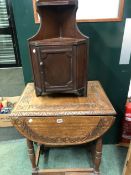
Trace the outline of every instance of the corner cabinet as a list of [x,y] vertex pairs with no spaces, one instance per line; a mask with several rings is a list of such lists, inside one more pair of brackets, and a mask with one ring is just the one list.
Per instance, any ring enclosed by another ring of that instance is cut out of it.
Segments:
[[43,0],[37,2],[38,12],[41,18],[41,23],[39,32],[33,37],[29,41],[30,52],[34,79],[36,94],[38,96],[43,95],[49,93],[73,93],[79,96],[87,96],[87,70],[88,48],[88,38],[81,34],[78,29],[76,25],[75,17],[77,8],[77,0],[57,1],[48,1]]

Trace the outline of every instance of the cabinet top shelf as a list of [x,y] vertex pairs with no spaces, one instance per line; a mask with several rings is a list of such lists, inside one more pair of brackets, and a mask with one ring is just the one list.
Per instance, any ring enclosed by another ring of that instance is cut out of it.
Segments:
[[62,0],[64,1],[57,0],[53,0],[49,1],[45,0],[40,0],[36,3],[38,7],[43,6],[55,6],[68,5],[77,5],[78,1],[76,0]]
[[75,45],[79,43],[80,45],[80,43],[84,43],[87,41],[84,39],[68,38],[60,37],[58,38],[53,38],[41,40],[33,41],[30,42],[31,45],[39,46],[42,45]]

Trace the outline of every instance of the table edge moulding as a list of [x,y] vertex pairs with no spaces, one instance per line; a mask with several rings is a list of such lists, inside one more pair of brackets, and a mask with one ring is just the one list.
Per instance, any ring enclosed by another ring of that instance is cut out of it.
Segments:
[[[34,90],[34,83],[28,83],[23,93],[22,94],[18,104],[16,106],[12,112],[11,116],[15,117],[24,116],[28,117],[33,116],[58,116],[65,115],[63,116],[76,115],[92,115],[96,116],[101,115],[99,116],[106,115],[116,115],[116,113],[113,107],[103,89],[99,81],[88,81],[89,85],[87,84],[89,90],[88,91],[88,97],[85,97],[67,96],[68,95],[62,96],[58,94],[49,95],[37,97]],[[33,103],[32,100],[38,102],[38,104]]]

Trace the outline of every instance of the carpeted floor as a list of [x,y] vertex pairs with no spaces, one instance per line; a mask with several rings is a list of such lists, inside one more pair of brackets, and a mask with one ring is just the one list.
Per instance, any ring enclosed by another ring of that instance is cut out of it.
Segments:
[[24,88],[25,84],[24,85],[24,80],[23,75],[22,68],[11,68],[7,69],[0,69],[0,96],[16,96],[21,95],[22,92]]
[[[26,140],[24,139],[21,139],[17,140],[0,142],[0,175],[31,175],[31,165],[28,156],[26,144]],[[90,163],[86,149],[82,147],[74,147],[70,148],[54,148],[50,149],[49,153],[46,157],[45,161],[43,161],[43,155],[41,155],[40,164],[40,168],[85,168],[89,167]],[[103,150],[103,157],[101,167],[101,175],[121,175],[122,173],[123,168],[126,154],[127,150],[126,148],[117,147],[114,145],[104,145]]]
[[[6,68],[4,69],[0,69],[0,97],[20,96],[22,92],[24,89],[25,85],[24,81],[22,68]],[[15,128],[0,128],[0,141],[4,141],[8,140],[17,139],[22,137],[16,130]]]

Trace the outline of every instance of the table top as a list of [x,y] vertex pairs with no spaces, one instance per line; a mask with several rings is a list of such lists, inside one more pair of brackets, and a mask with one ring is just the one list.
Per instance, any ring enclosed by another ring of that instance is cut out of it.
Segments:
[[113,107],[105,93],[101,85],[98,81],[88,81],[87,93],[87,97],[66,96],[62,97],[61,96],[53,95],[54,96],[49,95],[37,97],[35,93],[34,84],[32,83],[28,83],[20,99],[11,114],[12,117],[27,116],[25,117],[36,116],[59,116],[64,115],[62,116],[75,115],[88,115],[92,116],[97,115],[115,115],[116,113]]

